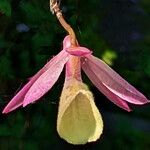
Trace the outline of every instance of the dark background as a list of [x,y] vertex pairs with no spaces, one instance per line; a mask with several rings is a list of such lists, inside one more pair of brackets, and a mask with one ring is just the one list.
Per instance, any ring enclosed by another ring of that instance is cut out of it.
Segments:
[[[61,8],[67,21],[70,23],[76,32],[80,44],[87,47],[93,51],[94,55],[106,61],[109,65],[150,99],[150,0],[62,0],[61,4]],[[103,117],[104,123],[104,132],[100,139],[96,142],[87,144],[83,146],[73,146],[60,139],[56,131],[56,123],[59,98],[64,80],[64,71],[55,86],[40,100],[34,104],[17,110],[7,115],[0,115],[0,150],[69,150],[73,149],[94,150],[150,150],[150,105],[140,106],[132,106],[133,112],[129,113],[119,108],[112,103],[95,88],[83,73],[83,81],[88,84],[95,97],[96,103]],[[15,94],[29,79],[33,75],[51,58],[61,50],[62,46],[62,41],[66,34],[64,30],[60,25],[55,16],[49,12],[49,0],[0,0],[0,110],[2,110]]]

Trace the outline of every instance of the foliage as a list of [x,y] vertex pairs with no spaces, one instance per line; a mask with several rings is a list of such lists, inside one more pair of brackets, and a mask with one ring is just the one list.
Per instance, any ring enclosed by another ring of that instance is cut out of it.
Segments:
[[7,16],[11,16],[11,5],[9,0],[1,0],[0,3],[0,11]]

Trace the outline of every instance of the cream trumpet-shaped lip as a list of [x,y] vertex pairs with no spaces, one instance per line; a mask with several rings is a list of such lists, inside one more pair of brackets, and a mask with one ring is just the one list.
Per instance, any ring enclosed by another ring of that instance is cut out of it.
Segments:
[[100,136],[102,134],[103,128],[103,123],[101,115],[98,110],[94,102],[93,94],[89,91],[87,86],[80,81],[79,81],[75,79],[70,79],[65,82],[65,83],[60,99],[58,115],[57,122],[57,131],[61,138],[65,139],[68,143],[75,144],[84,144],[88,142],[96,141]]

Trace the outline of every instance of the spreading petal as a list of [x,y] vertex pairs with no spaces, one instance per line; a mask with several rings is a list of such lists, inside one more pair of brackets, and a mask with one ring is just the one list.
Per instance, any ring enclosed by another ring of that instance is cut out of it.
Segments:
[[84,71],[89,78],[96,87],[105,95],[108,99],[121,108],[127,110],[127,111],[131,111],[131,110],[126,102],[121,98],[116,95],[112,92],[103,84],[99,78],[88,65],[89,64],[84,64],[82,67]]
[[22,106],[24,97],[26,93],[34,82],[36,81],[32,79],[32,80],[27,83],[22,89],[23,90],[20,90],[17,94],[7,105],[4,109],[2,113],[8,113],[12,111],[21,106]]
[[88,142],[96,141],[100,136],[102,133],[103,127],[103,123],[102,118],[94,102],[94,100],[92,94],[88,89],[86,85],[81,82],[77,80],[72,78],[72,79],[66,81],[62,92],[60,100],[59,107],[57,122],[57,130],[61,138],[65,139],[68,142],[72,144],[84,144]]
[[23,102],[23,107],[24,107],[30,103],[32,103],[34,102],[43,96],[47,91],[51,89],[51,88],[55,83],[58,79],[58,78],[60,75],[66,62],[67,62],[69,58],[69,54],[65,51],[63,50],[59,56],[55,56],[55,60],[49,65],[47,70],[38,78],[30,88],[26,94]]
[[3,113],[9,113],[9,112],[14,110],[19,107],[23,105],[23,101],[26,94],[35,81],[51,66],[53,65],[56,60],[60,60],[64,54],[65,53],[66,55],[66,52],[65,51],[61,51],[61,52],[50,60],[39,72],[35,74],[25,86],[18,92],[15,96],[8,104],[5,108],[4,107]]
[[113,70],[106,64],[101,60],[91,55],[88,55],[83,61],[83,68],[85,71],[86,67],[91,69],[92,72],[96,75],[103,85],[105,87],[115,95],[128,102],[135,104],[144,104],[149,102],[145,96],[137,90],[131,85],[126,81],[118,74]]

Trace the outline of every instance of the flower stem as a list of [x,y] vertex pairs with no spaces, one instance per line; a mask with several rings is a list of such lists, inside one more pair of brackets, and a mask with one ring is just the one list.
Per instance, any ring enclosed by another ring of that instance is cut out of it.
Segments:
[[76,36],[74,30],[72,28],[65,20],[59,7],[57,0],[50,0],[50,8],[53,14],[54,13],[55,13],[57,18],[64,29],[68,32],[71,37],[71,46],[77,46],[76,40]]
[[[71,26],[66,22],[59,7],[59,5],[57,1],[58,0],[50,0],[50,8],[53,14],[54,13],[55,13],[57,18],[62,26],[69,34],[71,38],[71,46],[73,47],[78,46],[78,43],[77,42],[75,33]],[[80,58],[76,57],[77,56],[72,56],[68,62],[67,61],[66,68],[66,80],[71,79],[69,78],[74,78],[80,81],[81,81],[81,69]]]

